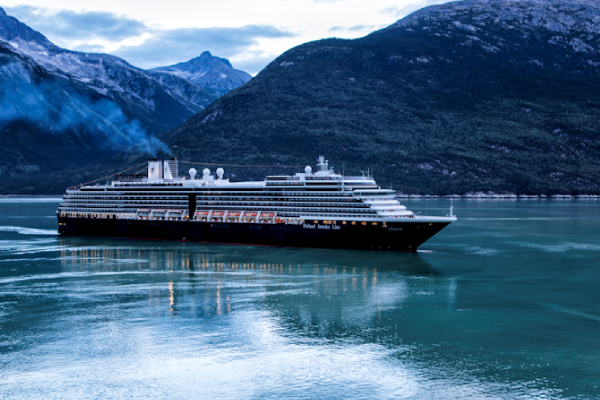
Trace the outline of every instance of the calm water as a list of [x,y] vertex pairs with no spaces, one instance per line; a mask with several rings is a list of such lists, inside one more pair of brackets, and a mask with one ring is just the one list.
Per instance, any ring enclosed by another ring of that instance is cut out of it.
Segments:
[[[454,203],[459,220],[424,245],[422,252],[413,254],[192,244],[149,241],[62,238],[56,234],[55,212],[57,200],[0,200],[0,398],[284,398],[600,398],[600,201],[458,201]],[[449,204],[447,200],[405,201],[411,209],[445,216]]]

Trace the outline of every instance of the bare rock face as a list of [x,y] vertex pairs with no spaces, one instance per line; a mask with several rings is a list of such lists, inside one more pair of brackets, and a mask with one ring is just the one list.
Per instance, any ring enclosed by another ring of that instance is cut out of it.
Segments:
[[[387,28],[421,29],[435,31],[441,35],[455,35],[459,36],[469,31],[473,37],[468,37],[469,42],[463,42],[469,45],[475,42],[485,51],[495,51],[503,45],[507,44],[500,33],[504,31],[520,32],[525,40],[530,35],[551,35],[547,43],[564,48],[568,47],[575,52],[597,54],[600,49],[600,3],[592,0],[568,0],[564,1],[550,0],[468,0],[423,8]],[[490,50],[491,44],[477,39],[477,32],[485,33],[497,29],[497,34],[490,37],[498,46]]]
[[212,56],[210,52],[206,51],[199,56],[187,62],[177,64],[172,66],[155,68],[151,71],[165,72],[182,77],[196,84],[208,92],[220,97],[232,90],[246,83],[251,79],[251,75],[243,71],[234,69],[231,64],[227,59]]
[[[600,109],[600,1],[468,0],[427,7],[380,31],[356,40],[327,39],[304,44],[282,54],[247,84],[220,99],[176,129],[160,136],[181,157],[239,164],[304,164],[315,154],[327,154],[331,163],[353,174],[372,167],[378,181],[407,193],[446,195],[483,192],[523,194],[596,194],[600,192],[600,136],[597,126]],[[253,177],[252,172],[235,171],[238,177]]]

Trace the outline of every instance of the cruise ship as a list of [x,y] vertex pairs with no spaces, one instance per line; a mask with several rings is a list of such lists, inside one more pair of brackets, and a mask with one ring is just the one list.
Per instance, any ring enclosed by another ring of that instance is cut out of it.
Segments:
[[200,178],[195,168],[190,168],[188,177],[178,177],[178,160],[149,160],[147,175],[117,175],[112,183],[81,186],[67,190],[57,211],[59,233],[63,235],[80,235],[201,242],[321,248],[412,251],[456,219],[452,212],[445,216],[424,216],[415,214],[399,203],[393,190],[380,188],[371,176],[345,176],[334,172],[324,157],[320,157],[314,171],[309,165],[300,174],[268,176],[262,181],[231,182],[224,178],[224,168],[217,168],[215,177],[207,167]]

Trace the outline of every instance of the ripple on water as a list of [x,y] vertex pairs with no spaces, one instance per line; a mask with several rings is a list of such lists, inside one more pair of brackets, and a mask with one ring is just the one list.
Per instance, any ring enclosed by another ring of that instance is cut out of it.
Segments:
[[545,244],[530,242],[521,241],[519,242],[507,242],[518,246],[528,248],[540,250],[546,252],[557,253],[561,253],[571,251],[600,251],[600,243],[584,243],[564,242],[553,244]]
[[[92,393],[96,396],[118,398],[135,394],[136,398],[218,398],[401,398],[497,398],[509,395],[535,398],[552,396],[554,391],[538,388],[547,386],[547,382],[492,382],[473,377],[460,368],[454,369],[428,365],[416,366],[411,360],[411,346],[396,346],[393,350],[383,344],[361,343],[353,339],[332,342],[318,338],[290,338],[278,325],[277,321],[264,312],[238,312],[226,321],[214,321],[202,326],[179,326],[175,331],[165,324],[131,323],[127,329],[120,329],[111,323],[99,324],[96,329],[82,331],[80,327],[52,342],[40,345],[34,350],[22,351],[18,356],[9,354],[0,394],[9,394],[21,398],[34,398],[44,392],[44,398],[89,398]],[[18,363],[23,366],[19,370],[10,367]]]
[[[12,221],[0,233],[0,398],[309,398],[594,398],[594,384],[599,376],[597,334],[600,321],[597,261],[600,257],[600,239],[596,220],[576,206],[567,208],[573,217],[559,222],[567,236],[554,235],[548,221],[546,204],[513,204],[505,215],[489,208],[460,212],[464,216],[426,243],[429,251],[410,254],[167,243],[57,236],[49,221]],[[527,228],[494,217],[523,215]],[[41,214],[41,208],[24,207],[18,212]],[[54,215],[56,206],[48,203],[46,215]]]
[[59,234],[57,230],[49,229],[39,229],[23,227],[13,226],[0,226],[0,232],[15,232],[19,234],[26,235],[50,235],[54,236]]
[[38,253],[43,252],[56,251],[58,247],[47,245],[56,244],[56,238],[51,239],[17,240],[0,240],[0,252],[6,252],[7,254],[18,255]]

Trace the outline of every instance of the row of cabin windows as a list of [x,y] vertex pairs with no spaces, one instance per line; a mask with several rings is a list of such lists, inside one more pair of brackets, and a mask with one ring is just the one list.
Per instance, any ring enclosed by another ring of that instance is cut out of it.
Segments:
[[[287,213],[294,211],[298,213],[303,212],[313,213],[316,212],[326,212],[337,215],[341,212],[348,211],[347,209],[316,208],[296,208],[286,207],[285,209],[279,210],[274,210],[271,208],[267,208],[268,211]],[[138,207],[126,207],[117,209],[113,208],[83,207],[72,207],[60,206],[61,210],[97,210],[128,211],[126,210],[134,211],[138,210]],[[241,207],[217,207],[219,206],[210,208],[216,210],[247,211],[264,211],[262,210],[254,210]],[[375,213],[375,211],[370,209],[364,209],[360,210],[350,210],[351,213],[359,214],[370,213]],[[154,209],[170,209],[166,206],[153,206]]]
[[204,195],[234,195],[238,196],[253,195],[275,195],[279,196],[284,195],[307,196],[313,196],[317,194],[328,196],[351,195],[351,193],[339,191],[340,190],[317,192],[319,191],[289,191],[273,190],[245,191],[241,192],[237,191],[219,191],[203,190],[203,191],[167,192],[162,192],[154,191],[145,193],[137,191],[118,191],[76,192],[68,192],[67,195],[82,195],[89,196],[93,195],[106,196],[122,195],[129,196],[160,195],[187,195],[191,194]]
[[[257,199],[271,201],[289,201],[293,200],[294,194],[286,193],[279,196],[274,196],[270,193],[268,196],[256,193],[251,196],[246,195],[244,196],[233,196],[229,193],[225,194],[213,195],[207,193],[205,194],[198,194],[200,199],[231,200],[240,200]],[[146,200],[159,199],[184,200],[188,198],[188,196],[177,195],[165,196],[143,196],[138,194],[129,196],[117,195],[91,196],[77,196],[75,195],[65,196],[64,200],[87,200],[85,199],[100,200],[116,199],[123,200]],[[334,196],[334,198],[329,197],[321,199],[320,198],[325,196],[321,194],[317,196],[311,196],[308,198],[319,199],[323,201],[354,201],[354,196]],[[381,197],[386,196],[390,198],[394,198],[392,193],[388,194],[377,194],[359,195],[366,200],[370,197]]]
[[[326,203],[320,202],[265,202],[253,201],[244,202],[234,201],[230,202],[208,201],[196,201],[197,206],[217,205],[226,206],[262,206],[283,207],[287,207],[291,206],[296,207],[309,207],[320,206],[324,207],[369,208],[371,205],[360,202],[349,203],[337,202]],[[125,205],[140,206],[144,204],[160,204],[181,205],[186,206],[190,203],[186,201],[153,200],[155,201],[138,201],[134,202],[130,201],[70,201],[62,202],[61,205],[80,205],[84,204],[105,205],[115,206],[120,205]],[[377,206],[383,206],[383,204]]]
[[[270,211],[281,212],[311,213],[318,212],[328,212],[328,214],[334,214],[338,215],[340,212],[349,211],[344,209],[334,210],[336,209],[320,208],[287,208],[284,210],[274,210],[270,208],[266,209]],[[107,209],[108,208],[90,207],[61,207],[62,210],[98,210],[127,211],[127,210],[134,211],[138,210],[138,207],[121,208],[117,209],[113,208]],[[248,211],[261,211],[263,210],[258,210],[230,207],[213,207],[214,210]],[[373,214],[377,212],[369,209],[365,209],[363,210],[349,210],[352,212],[358,214],[364,214],[368,213]],[[155,206],[153,209],[169,209],[170,207]]]
[[[185,200],[189,196],[114,196],[68,196],[63,200],[129,200],[160,199],[181,200]],[[200,196],[197,198],[208,200],[206,199],[225,200],[240,200],[257,199],[269,201],[290,201],[294,199],[288,195],[275,197],[255,196],[250,197],[248,196],[208,196]],[[322,196],[312,196],[312,199],[318,199],[322,201],[354,201],[353,197],[344,197],[338,196],[332,199],[328,198],[319,199]],[[301,198],[301,200],[309,200],[305,199]]]
[[352,198],[335,198],[331,199],[325,198],[320,198],[316,197],[309,199],[302,198],[298,199],[286,197],[282,198],[276,198],[254,197],[231,197],[209,196],[205,196],[196,198],[199,200],[226,201],[261,201],[284,202],[297,201],[308,202],[315,201],[338,202],[351,202],[356,200]]
[[265,205],[277,207],[294,206],[319,206],[336,207],[334,206],[343,207],[369,207],[369,205],[364,203],[354,202],[356,203],[339,203],[331,202],[333,203],[301,202],[260,202],[256,201],[252,202],[238,202],[240,201],[232,202],[208,201],[197,201],[197,205],[241,205]]
[[322,209],[331,210],[350,209],[357,212],[363,212],[367,210],[373,210],[369,207],[343,207],[345,206],[336,207],[326,206],[328,207],[320,206],[304,207],[292,206],[284,206],[274,207],[271,205],[263,205],[259,204],[255,205],[225,205],[203,204],[196,207],[199,208],[229,209],[229,208],[233,209],[262,208],[286,209],[301,210],[307,210]]

